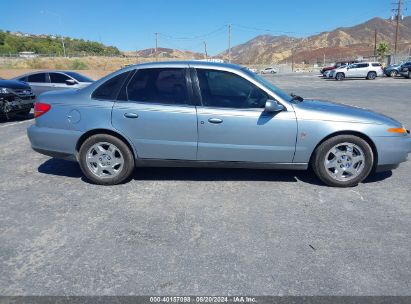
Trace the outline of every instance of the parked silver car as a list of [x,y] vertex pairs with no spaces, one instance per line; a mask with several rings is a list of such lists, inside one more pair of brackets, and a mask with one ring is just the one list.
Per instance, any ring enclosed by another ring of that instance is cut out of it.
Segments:
[[274,67],[269,67],[265,68],[261,70],[260,69],[260,74],[275,74],[279,71]]
[[381,64],[377,62],[361,62],[359,63],[355,63],[347,66],[343,66],[331,71],[329,77],[338,80],[343,80],[346,78],[365,78],[370,80],[374,80],[377,77],[383,76],[383,69]]
[[127,67],[103,78],[83,89],[60,92],[48,92],[41,95],[35,106],[35,124],[28,129],[28,135],[33,149],[44,154],[78,161],[84,174],[94,183],[108,185],[120,183],[129,178],[136,166],[219,166],[273,169],[307,169],[310,165],[319,178],[328,185],[344,187],[357,185],[372,172],[392,169],[404,162],[411,151],[411,138],[408,131],[397,121],[383,115],[355,107],[317,100],[305,100],[298,96],[286,94],[270,82],[245,68],[235,65],[194,61],[149,63]]
[[70,71],[59,71],[52,70],[48,71],[41,71],[27,74],[14,78],[14,80],[23,81],[29,84],[33,91],[37,96],[42,93],[48,91],[54,90],[71,89],[77,89],[85,87],[94,82],[92,79],[76,72]]

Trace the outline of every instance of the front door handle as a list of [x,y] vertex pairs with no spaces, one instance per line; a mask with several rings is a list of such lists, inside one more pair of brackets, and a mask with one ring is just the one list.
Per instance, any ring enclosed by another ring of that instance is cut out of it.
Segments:
[[219,124],[223,122],[223,120],[218,118],[212,118],[208,119],[208,122],[215,124]]
[[138,118],[139,117],[138,114],[134,113],[126,113],[123,115],[127,118]]

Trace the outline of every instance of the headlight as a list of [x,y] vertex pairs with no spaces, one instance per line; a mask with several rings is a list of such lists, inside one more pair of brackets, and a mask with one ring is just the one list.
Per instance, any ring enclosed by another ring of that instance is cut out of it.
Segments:
[[1,94],[5,94],[9,93],[9,90],[6,88],[1,88],[0,86],[0,92]]

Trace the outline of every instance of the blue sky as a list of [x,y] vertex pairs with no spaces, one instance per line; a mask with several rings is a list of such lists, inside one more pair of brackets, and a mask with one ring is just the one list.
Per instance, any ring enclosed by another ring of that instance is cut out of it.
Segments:
[[355,25],[376,16],[388,18],[394,1],[388,0],[272,0],[201,0],[193,1],[183,0],[147,0],[143,1],[135,0],[72,0],[68,1],[52,0],[15,0],[2,2],[0,13],[0,29],[40,34],[40,33],[55,34],[98,41],[116,46],[121,50],[133,50],[154,47],[154,32],[159,32],[159,46],[203,52],[203,41],[207,42],[209,54],[215,54],[227,49],[227,24],[232,24],[232,45],[242,43],[260,34],[306,36],[338,27]]

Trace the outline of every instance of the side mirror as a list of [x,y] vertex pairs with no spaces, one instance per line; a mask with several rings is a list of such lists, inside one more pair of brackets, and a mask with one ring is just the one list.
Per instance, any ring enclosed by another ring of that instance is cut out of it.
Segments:
[[72,79],[68,79],[65,81],[66,85],[74,85],[78,83],[74,80]]
[[265,109],[264,111],[268,113],[271,113],[283,111],[285,109],[283,105],[280,104],[273,100],[267,100],[265,104]]

